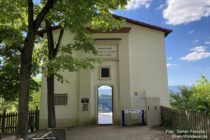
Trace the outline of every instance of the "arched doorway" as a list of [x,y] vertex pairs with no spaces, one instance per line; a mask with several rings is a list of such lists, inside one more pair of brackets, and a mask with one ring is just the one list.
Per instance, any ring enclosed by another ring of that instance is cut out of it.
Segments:
[[103,85],[97,88],[97,97],[98,99],[97,108],[98,124],[113,124],[113,88],[111,86]]

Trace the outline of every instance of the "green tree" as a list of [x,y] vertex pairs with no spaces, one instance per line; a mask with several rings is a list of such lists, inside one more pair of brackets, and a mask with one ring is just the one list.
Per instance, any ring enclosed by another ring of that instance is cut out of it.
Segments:
[[18,29],[26,33],[26,37],[24,39],[23,44],[21,47],[21,51],[20,80],[20,90],[19,94],[18,113],[18,119],[17,134],[23,135],[27,132],[28,120],[28,112],[29,92],[29,86],[31,74],[32,62],[32,55],[36,33],[41,23],[49,11],[53,6],[56,2],[58,0],[50,0],[44,1],[42,5],[38,6],[33,4],[33,0],[29,0],[25,1],[19,0],[14,1],[12,0],[6,0],[8,1],[1,0],[0,3],[0,14],[1,12],[0,21],[1,25],[6,25],[18,28]]
[[[1,78],[0,85],[1,85],[0,92],[1,101],[0,102],[1,106],[1,110],[5,110],[10,111],[16,108],[17,101],[20,87],[20,56],[21,46],[23,43],[23,36],[21,32],[18,29],[12,28],[9,26],[0,26],[0,80]],[[29,89],[30,93],[33,92],[37,91],[39,86],[37,82],[32,78],[30,78],[30,85]],[[36,69],[34,66],[34,70],[33,73],[36,73]]]
[[180,93],[171,93],[170,96],[170,103],[172,107],[182,110],[192,110],[193,106],[192,107],[193,102],[192,97],[193,92],[192,94],[192,89],[190,89],[186,86],[181,86],[180,89]]
[[6,109],[6,112],[12,112],[14,107],[15,107],[16,103],[15,105],[15,101],[12,101],[4,100],[4,98],[0,98],[0,113],[3,113]]
[[[44,71],[43,72],[47,78],[47,88],[48,108],[48,128],[52,128],[56,127],[55,110],[54,103],[54,80],[55,76],[62,82],[65,80],[60,72],[64,70],[72,71],[76,71],[82,68],[85,69],[94,67],[93,65],[95,61],[90,59],[84,58],[74,58],[72,54],[74,50],[79,51],[91,52],[94,53],[94,48],[91,40],[87,40],[84,36],[84,40],[81,41],[81,40],[75,39],[75,43],[60,47],[61,46],[61,42],[64,30],[65,29],[61,28],[57,43],[55,44],[54,42],[53,33],[51,29],[52,28],[48,21],[46,21],[46,27],[47,41],[48,55],[47,59],[43,59],[47,62],[45,63],[45,67],[42,67]],[[58,56],[58,49],[60,53]],[[81,35],[80,39],[83,37]]]
[[[77,33],[76,36],[77,37],[84,35],[84,28],[72,28],[75,27],[81,27],[88,24],[84,23],[91,23],[93,28],[101,27],[103,29],[110,29],[116,26],[115,21],[109,12],[109,9],[115,9],[119,7],[123,7],[126,3],[126,0],[106,0],[102,1],[94,0],[89,1],[79,0],[75,1],[69,0],[43,0],[39,3],[35,3],[31,0],[24,1],[20,0],[12,1],[14,0],[6,0],[8,1],[0,0],[0,25],[6,25],[18,28],[21,31],[26,34],[21,49],[20,81],[20,88],[18,110],[18,121],[17,134],[25,134],[27,131],[28,110],[29,94],[29,87],[32,65],[32,55],[36,34],[41,24],[49,13],[55,13],[57,14],[52,14],[52,18],[56,18],[58,22],[61,22],[64,26],[69,28],[72,33]],[[77,24],[81,26],[73,26]],[[92,22],[85,22],[90,20]],[[68,20],[62,20],[66,18]],[[109,22],[103,22],[107,20]],[[85,38],[77,39],[81,40]]]
[[40,106],[40,102],[41,92],[40,90],[36,91],[32,91],[32,93],[30,97],[31,97],[29,101],[29,109],[31,110],[35,110],[37,106],[38,108]]
[[194,106],[194,107],[197,112],[201,112],[207,115],[210,115],[210,83],[206,77],[202,76],[201,76],[199,80],[198,80],[196,85],[192,88],[193,93],[192,97],[195,105]]
[[189,90],[189,88],[185,86],[181,87],[181,92],[179,93],[171,93],[170,96],[171,97],[170,102],[172,106],[173,107],[180,110],[186,110],[203,113],[203,114],[210,115],[210,82],[203,76],[201,76],[195,85],[193,85]]
[[23,38],[21,34],[18,30],[11,28],[7,26],[1,26],[0,31],[0,56],[0,80],[1,78],[0,84],[1,86],[0,91],[0,95],[4,100],[8,100],[13,101],[11,100],[16,100],[18,96],[18,91],[20,87],[19,72],[20,66],[20,48],[23,41]]
[[[23,37],[20,31],[14,28],[13,28],[6,26],[0,26],[0,52],[0,77],[1,81],[0,86],[1,84],[0,92],[0,96],[6,101],[13,101],[17,100],[20,87],[20,53],[21,49],[20,49],[23,42]],[[38,88],[38,83],[31,78],[30,81],[30,85],[29,90],[37,90]],[[36,73],[35,70],[34,73]]]

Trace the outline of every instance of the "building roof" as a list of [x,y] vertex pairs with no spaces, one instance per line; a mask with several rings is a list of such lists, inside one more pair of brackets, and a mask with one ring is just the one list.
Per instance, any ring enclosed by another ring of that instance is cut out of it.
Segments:
[[[117,19],[122,19],[129,23],[130,23],[141,26],[152,29],[160,31],[164,33],[166,37],[170,32],[171,34],[172,30],[160,27],[160,26],[153,25],[146,23],[135,20],[128,18],[116,15],[113,14],[113,17]],[[128,33],[130,31],[129,27],[124,27],[118,30],[114,29],[113,31],[102,32],[105,33]],[[42,29],[44,30],[39,30],[37,33],[37,34],[42,35],[46,32],[46,29]],[[59,25],[55,26],[54,27],[53,25],[52,30],[56,30],[61,28],[61,26]],[[90,30],[88,27],[88,31],[89,30],[93,33],[103,33],[100,31],[96,31]]]
[[170,32],[171,34],[172,30],[160,27],[160,26],[153,25],[139,21],[124,17],[116,15],[113,15],[113,17],[115,17],[117,19],[121,19],[125,20],[130,23],[137,25],[138,25],[152,29],[164,32],[166,37]]

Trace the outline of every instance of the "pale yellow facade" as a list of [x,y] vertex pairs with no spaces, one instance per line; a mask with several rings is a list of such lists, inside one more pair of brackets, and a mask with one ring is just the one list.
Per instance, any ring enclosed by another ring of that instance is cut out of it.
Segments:
[[[128,33],[93,33],[93,38],[96,38],[95,47],[103,47],[110,47],[112,51],[109,56],[95,56],[104,60],[100,63],[95,65],[95,69],[89,70],[81,70],[77,72],[67,72],[69,71],[62,72],[63,75],[70,83],[61,83],[57,81],[55,83],[55,94],[67,94],[67,105],[55,105],[56,111],[57,127],[66,127],[90,124],[97,124],[97,89],[102,85],[107,85],[113,87],[113,124],[120,124],[121,120],[121,113],[122,109],[146,109],[145,102],[141,98],[148,97],[160,97],[160,105],[169,106],[169,97],[167,79],[167,74],[164,39],[165,41],[165,33],[161,31],[142,26],[137,25],[130,23],[126,23],[123,27],[132,27]],[[40,111],[40,127],[42,128],[47,127],[47,95],[46,80],[43,76],[42,81],[42,91]],[[101,79],[99,69],[104,66],[110,68],[110,78],[106,79]],[[72,41],[72,34],[66,30],[63,36],[62,44],[66,44]],[[81,103],[82,98],[89,98],[88,111],[83,111],[83,103]],[[54,30],[54,37],[56,38],[60,30]],[[90,57],[90,55],[83,55],[83,57]]]

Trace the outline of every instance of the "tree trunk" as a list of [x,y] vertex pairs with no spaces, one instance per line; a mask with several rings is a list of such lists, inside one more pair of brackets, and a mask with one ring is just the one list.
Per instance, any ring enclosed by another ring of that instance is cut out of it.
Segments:
[[[54,76],[53,71],[51,74],[49,70],[48,72],[47,81],[47,87],[48,109],[48,127],[51,128],[55,128],[56,126],[56,117],[55,113],[54,98]],[[54,60],[56,58],[61,42],[64,30],[63,27],[60,31],[59,38],[58,36],[58,41],[55,47],[54,46],[54,42],[52,30],[51,23],[49,20],[45,20],[47,33],[48,47],[48,58],[49,62]],[[52,69],[54,68],[49,68]]]
[[33,0],[28,0],[28,31],[27,36],[24,43],[24,46],[21,52],[21,59],[20,78],[20,89],[18,107],[18,118],[17,133],[18,137],[20,135],[22,136],[27,133],[28,127],[28,112],[29,92],[29,84],[31,72],[32,62],[32,55],[35,38],[36,33],[41,23],[42,22],[49,11],[51,9],[52,9],[57,0],[47,0],[45,4],[41,10],[38,14],[35,20],[34,19],[34,11]]
[[[48,107],[48,127],[51,128],[55,128],[56,126],[55,110],[54,101],[54,75],[52,72],[51,74],[49,70],[48,69],[47,84],[47,95],[48,95],[47,97],[48,101],[47,99]],[[51,28],[51,24],[50,21],[46,20],[45,20],[47,32],[48,46],[48,59],[50,63],[54,58],[54,43],[53,36]],[[47,68],[50,69],[54,69],[52,68]]]
[[54,76],[55,75],[51,74],[47,76],[47,93],[48,97],[47,95],[48,110],[48,127],[51,128],[55,128],[56,126],[56,120],[55,113],[54,98]]
[[32,54],[34,42],[35,37],[35,33],[33,32],[31,32],[27,35],[26,40],[24,46],[21,53],[21,60],[20,79],[20,91],[19,95],[18,112],[18,117],[17,134],[18,134],[22,136],[27,133],[28,127],[28,111],[29,93],[29,84],[31,72],[31,68],[32,64],[31,65],[32,59]]

